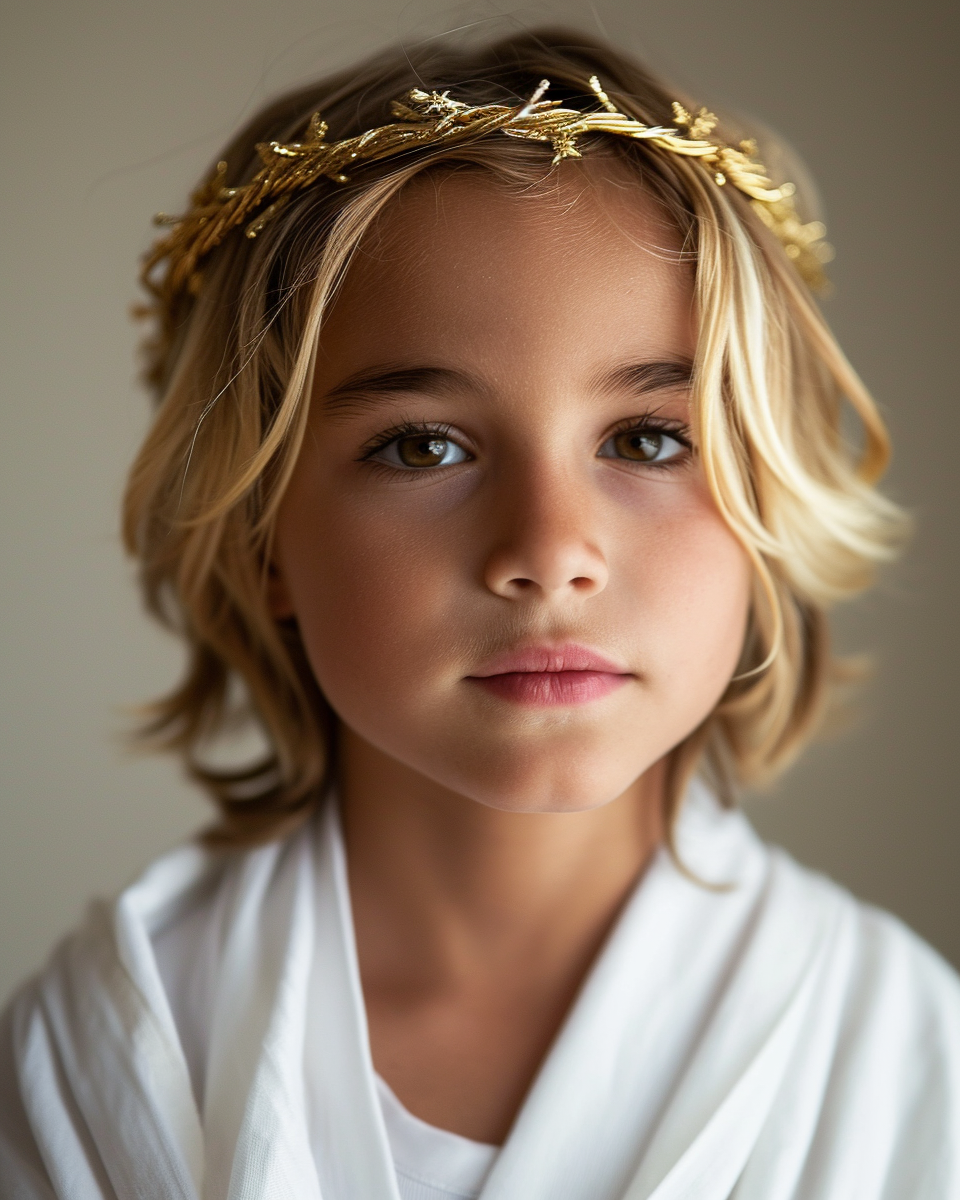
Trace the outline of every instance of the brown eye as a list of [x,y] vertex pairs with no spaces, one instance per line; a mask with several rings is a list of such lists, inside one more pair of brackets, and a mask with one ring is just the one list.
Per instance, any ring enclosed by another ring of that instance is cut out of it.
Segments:
[[618,454],[622,457],[642,461],[651,461],[656,459],[661,450],[662,435],[656,433],[632,431],[618,435],[615,440],[615,444]]
[[448,443],[445,439],[426,436],[416,435],[400,439],[397,444],[398,457],[408,467],[420,468],[440,465],[445,457],[448,447]]
[[464,449],[450,438],[428,431],[398,436],[393,439],[372,456],[376,460],[397,468],[419,470],[451,465],[467,461],[470,457]]
[[664,432],[650,429],[636,428],[626,430],[607,439],[599,451],[599,457],[618,458],[641,463],[663,462],[674,458],[683,453],[685,447],[678,439]]

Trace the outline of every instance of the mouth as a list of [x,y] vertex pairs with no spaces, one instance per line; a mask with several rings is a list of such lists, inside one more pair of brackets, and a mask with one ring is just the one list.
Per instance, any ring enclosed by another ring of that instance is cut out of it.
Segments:
[[581,705],[598,700],[612,693],[634,677],[633,673],[597,652],[576,644],[533,646],[496,655],[466,679],[503,700],[529,707],[552,707]]

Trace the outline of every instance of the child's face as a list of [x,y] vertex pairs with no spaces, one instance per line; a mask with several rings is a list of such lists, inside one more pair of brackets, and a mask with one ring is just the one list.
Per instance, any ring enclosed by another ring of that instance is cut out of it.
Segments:
[[594,185],[575,167],[549,197],[512,198],[479,173],[417,180],[390,209],[357,258],[321,336],[309,430],[277,523],[275,613],[295,615],[319,685],[357,744],[464,796],[506,811],[571,811],[597,807],[618,796],[709,715],[736,667],[748,612],[751,574],[745,554],[718,514],[691,443],[687,374],[695,345],[690,268],[677,265],[678,236],[634,186]]

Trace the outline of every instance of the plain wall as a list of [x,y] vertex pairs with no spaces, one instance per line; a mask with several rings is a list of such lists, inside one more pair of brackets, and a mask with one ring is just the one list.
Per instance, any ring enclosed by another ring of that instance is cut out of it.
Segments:
[[357,0],[348,6],[305,0],[78,0],[7,0],[2,31],[3,244],[2,299],[2,747],[0,751],[0,996],[37,965],[93,893],[109,893],[205,819],[205,807],[169,763],[132,758],[121,747],[124,708],[168,686],[179,668],[178,650],[143,618],[116,533],[123,474],[147,423],[147,403],[136,384],[131,306],[138,257],[150,242],[152,213],[180,210],[190,187],[237,123],[267,96],[400,36],[409,40],[478,20],[529,25],[555,17],[607,32],[707,102],[755,115],[793,142],[820,183],[836,257],[828,317],[889,418],[898,451],[888,487],[917,514],[920,530],[909,555],[870,598],[843,613],[838,628],[844,647],[873,650],[879,667],[854,733],[816,749],[772,794],[749,805],[763,832],[907,921],[960,964],[957,777],[958,651],[957,525],[960,434],[956,387],[957,158],[955,146],[956,9],[936,0],[910,3],[760,0],[520,5],[506,17],[495,4],[440,6]]

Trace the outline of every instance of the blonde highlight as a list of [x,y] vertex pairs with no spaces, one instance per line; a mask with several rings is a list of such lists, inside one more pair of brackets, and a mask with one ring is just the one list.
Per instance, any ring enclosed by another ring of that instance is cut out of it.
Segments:
[[[175,752],[218,807],[221,820],[208,837],[222,844],[244,844],[282,835],[313,810],[332,778],[335,717],[315,683],[294,624],[272,619],[267,602],[271,528],[303,438],[314,355],[323,317],[362,239],[405,183],[425,171],[466,169],[490,171],[505,187],[530,190],[556,169],[541,146],[489,138],[363,168],[347,187],[325,186],[290,203],[253,242],[231,236],[211,254],[199,296],[183,298],[174,326],[148,347],[147,373],[160,398],[156,420],[132,469],[123,512],[125,544],[138,561],[148,609],[185,639],[191,660],[180,686],[149,709],[142,733],[150,744]],[[869,585],[877,565],[892,557],[907,530],[904,516],[874,488],[889,459],[889,443],[879,414],[781,247],[745,198],[715,186],[694,163],[666,160],[641,144],[611,146],[596,139],[584,156],[625,162],[678,228],[695,261],[699,337],[694,383],[700,452],[715,504],[755,565],[755,599],[739,669],[715,710],[671,755],[666,815],[672,820],[690,775],[706,762],[723,791],[770,777],[786,766],[811,736],[841,669],[830,654],[826,610]],[[668,118],[673,93],[614,50],[578,36],[546,31],[476,48],[447,48],[418,63],[418,72],[482,102],[494,86],[519,90],[544,76],[574,91],[599,73],[622,111],[652,125]],[[318,107],[345,126],[375,119],[406,86],[409,69],[398,53],[279,101],[251,123],[224,155],[244,178],[255,169],[254,144],[269,137],[287,141]],[[262,758],[236,770],[212,768],[203,755],[231,719],[231,690],[239,680],[246,696],[238,716],[262,729],[268,748]],[[840,428],[844,402],[856,413],[864,435],[860,453],[846,445]]]

